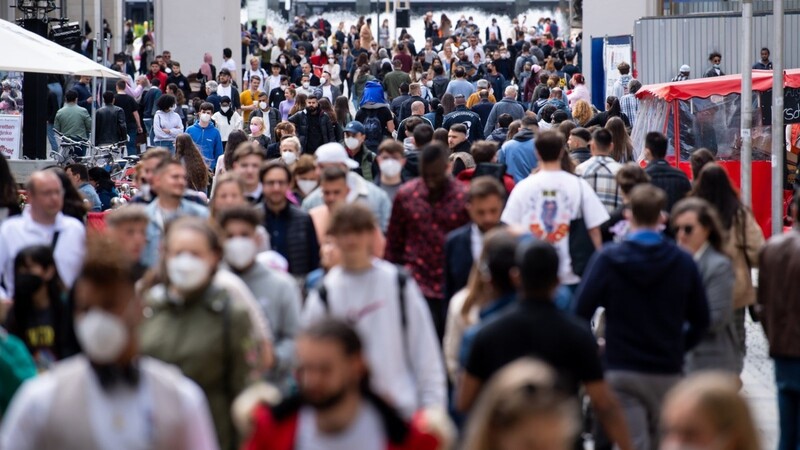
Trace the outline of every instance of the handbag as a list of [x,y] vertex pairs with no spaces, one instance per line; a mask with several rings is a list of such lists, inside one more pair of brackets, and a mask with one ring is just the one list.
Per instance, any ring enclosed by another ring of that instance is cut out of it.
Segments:
[[571,259],[573,273],[579,276],[583,275],[589,260],[595,250],[595,246],[590,237],[584,220],[583,207],[583,192],[581,180],[578,178],[580,196],[578,213],[579,211],[579,216],[569,222],[569,251]]

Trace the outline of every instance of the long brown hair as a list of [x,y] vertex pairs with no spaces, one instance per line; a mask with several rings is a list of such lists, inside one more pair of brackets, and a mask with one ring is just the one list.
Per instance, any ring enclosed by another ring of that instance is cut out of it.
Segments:
[[612,139],[613,147],[611,156],[616,162],[624,163],[633,161],[633,144],[628,134],[623,121],[620,117],[615,116],[609,118],[605,127],[612,135]]
[[291,109],[289,113],[290,117],[296,113],[306,108],[307,95],[303,93],[298,93],[295,98],[295,104]]
[[324,112],[330,118],[332,123],[338,123],[337,117],[332,105],[330,101],[327,97],[324,97],[319,100],[319,105],[320,111]]
[[208,166],[200,152],[189,134],[183,133],[177,137],[175,142],[176,158],[181,160],[187,172],[187,187],[200,192],[205,192],[208,186],[209,172]]

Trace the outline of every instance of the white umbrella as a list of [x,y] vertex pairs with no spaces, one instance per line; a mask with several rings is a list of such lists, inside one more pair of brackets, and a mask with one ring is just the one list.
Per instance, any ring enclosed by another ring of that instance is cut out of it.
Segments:
[[95,77],[116,78],[122,78],[124,75],[103,66],[78,53],[59,45],[6,20],[0,20],[0,41],[3,49],[0,53],[0,70],[9,71],[78,75]]

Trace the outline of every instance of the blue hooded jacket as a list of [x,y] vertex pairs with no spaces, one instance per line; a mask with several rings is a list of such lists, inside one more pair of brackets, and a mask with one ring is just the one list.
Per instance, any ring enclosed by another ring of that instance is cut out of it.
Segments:
[[361,99],[359,106],[363,106],[364,104],[369,102],[378,103],[386,103],[384,92],[382,85],[377,81],[368,81],[365,85],[364,92]]
[[224,151],[222,144],[221,136],[218,130],[213,123],[209,123],[205,128],[201,127],[198,121],[186,130],[198,148],[209,167],[214,172],[217,160]]

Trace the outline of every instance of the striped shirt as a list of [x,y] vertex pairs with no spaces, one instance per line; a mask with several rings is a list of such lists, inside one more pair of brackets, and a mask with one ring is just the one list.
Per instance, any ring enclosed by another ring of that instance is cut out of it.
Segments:
[[630,124],[631,128],[635,127],[634,126],[639,104],[635,94],[626,94],[620,98],[620,107],[622,112],[628,117]]

